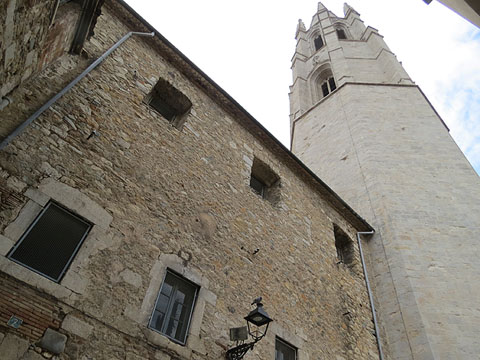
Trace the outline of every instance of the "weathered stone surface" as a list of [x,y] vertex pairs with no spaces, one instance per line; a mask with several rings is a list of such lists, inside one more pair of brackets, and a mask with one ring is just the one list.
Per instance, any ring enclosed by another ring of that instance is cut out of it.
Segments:
[[[301,327],[300,334],[290,337],[308,359],[329,359],[340,353],[347,359],[363,360],[376,351],[375,338],[364,326],[372,320],[363,275],[338,264],[332,223],[338,224],[352,240],[361,225],[353,222],[351,213],[333,205],[327,191],[252,122],[214,94],[186,75],[182,65],[169,63],[172,53],[161,44],[152,48],[150,41],[133,36],[61,99],[0,154],[0,169],[28,184],[26,195],[32,204],[26,206],[39,210],[48,197],[92,222],[93,227],[63,279],[57,284],[36,274],[30,278],[23,275],[30,270],[3,257],[0,264],[8,276],[14,276],[60,302],[75,318],[65,319],[62,330],[70,337],[62,357],[74,359],[113,359],[131,357],[167,359],[222,359],[228,344],[228,328],[241,325],[253,298],[263,295],[266,309],[285,334],[294,334]],[[147,328],[163,277],[168,267],[201,287],[186,346],[176,344],[160,333]],[[63,56],[25,87],[20,86],[15,95],[32,101],[16,101],[7,108],[21,118],[38,108],[33,100],[42,100],[46,90],[85,68],[85,60],[79,57]],[[145,103],[145,97],[159,78],[167,79],[192,102],[193,107],[181,132]],[[132,28],[113,12],[116,1],[108,1],[98,22],[94,37],[84,46],[87,54],[100,54]],[[274,203],[265,200],[250,188],[250,176],[255,158],[264,162],[278,177],[279,201]],[[257,359],[268,359],[273,356],[276,332],[272,331],[255,349]],[[11,210],[21,214],[25,206],[23,199]],[[347,324],[342,315],[348,311],[355,314]],[[3,219],[1,227],[11,224],[15,216]],[[101,135],[87,139],[94,129]],[[12,240],[13,231],[2,234]],[[76,320],[90,326],[75,326]],[[354,246],[355,258],[358,263],[358,249]],[[136,30],[143,26],[133,20]]]
[[44,358],[42,355],[32,350],[30,350],[20,359],[25,360],[43,360]]
[[67,339],[66,335],[60,333],[50,328],[47,328],[42,338],[40,339],[39,346],[46,350],[55,354],[59,354],[63,352],[65,348],[65,346]]
[[23,339],[10,333],[4,337],[4,338],[0,345],[0,352],[2,359],[9,360],[16,360],[20,359],[27,350],[29,346],[28,340]]
[[85,339],[89,337],[93,330],[93,326],[88,324],[74,316],[70,314],[66,316],[61,325],[61,328],[66,331]]
[[[294,83],[291,94],[292,148],[294,153],[375,227],[377,233],[364,245],[370,260],[368,267],[377,303],[379,317],[388,356],[394,359],[476,358],[480,350],[480,310],[477,300],[480,296],[480,288],[471,285],[480,281],[478,230],[480,226],[480,179],[450,136],[441,119],[420,90],[412,81],[376,29],[365,26],[354,11],[349,11],[347,19],[333,23],[325,9],[305,35],[298,43],[297,52],[293,60]],[[320,89],[326,75],[335,77],[337,89],[324,98]],[[316,52],[309,42],[313,35],[321,33],[325,36],[325,46]],[[345,41],[337,39],[335,31],[327,31],[341,25],[350,37]]]

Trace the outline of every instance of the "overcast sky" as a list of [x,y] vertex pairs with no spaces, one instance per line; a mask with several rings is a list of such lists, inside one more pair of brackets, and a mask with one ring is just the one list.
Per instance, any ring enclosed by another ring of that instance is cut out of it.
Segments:
[[[132,7],[238,102],[283,143],[289,148],[289,106],[288,93],[292,80],[290,66],[296,43],[294,37],[298,19],[302,18],[308,28],[317,8],[317,1],[307,0],[284,1],[262,0],[176,0],[172,1],[126,0]],[[377,28],[384,37],[386,42],[415,82],[419,85],[450,129],[450,133],[476,170],[480,174],[480,30],[435,0],[428,6],[421,0],[348,0],[349,4],[359,12],[365,24]],[[324,0],[323,4],[338,16],[343,17],[343,0]]]

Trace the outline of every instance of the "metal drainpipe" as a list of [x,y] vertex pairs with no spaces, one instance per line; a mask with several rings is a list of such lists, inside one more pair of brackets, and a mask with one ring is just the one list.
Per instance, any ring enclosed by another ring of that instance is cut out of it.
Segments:
[[377,320],[375,307],[372,293],[369,280],[366,266],[364,257],[363,250],[361,243],[361,235],[372,235],[376,232],[371,231],[369,232],[357,232],[357,239],[363,270],[366,284],[370,303],[371,308],[374,322],[375,332],[379,354],[379,359],[384,360],[382,348],[379,328]]
[[0,111],[2,110],[10,104],[12,103],[12,100],[10,98],[6,97],[2,97],[0,100]]
[[118,41],[101,56],[96,60],[86,69],[77,77],[41,107],[33,114],[20,125],[9,135],[0,143],[0,150],[2,150],[17,136],[24,131],[27,126],[29,125],[36,119],[46,110],[65,94],[83,78],[101,63],[116,49],[124,42],[133,35],[146,36],[154,37],[155,33],[153,32],[149,33],[135,32],[129,32]]

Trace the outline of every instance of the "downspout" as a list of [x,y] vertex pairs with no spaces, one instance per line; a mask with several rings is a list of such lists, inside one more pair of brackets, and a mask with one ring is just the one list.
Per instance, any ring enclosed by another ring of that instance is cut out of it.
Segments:
[[2,97],[1,99],[0,97],[0,111],[2,110],[10,104],[11,104],[12,100],[10,98],[6,97]]
[[3,150],[13,139],[24,131],[26,127],[32,123],[36,119],[46,110],[64,95],[82,79],[100,64],[115,50],[124,42],[128,39],[133,35],[154,37],[155,33],[153,32],[149,33],[135,32],[129,32],[118,41],[101,56],[96,60],[86,69],[78,76],[58,93],[47,102],[41,107],[32,115],[27,119],[20,125],[9,135],[0,143],[0,150]]
[[382,348],[379,328],[377,320],[375,307],[373,299],[372,291],[370,285],[369,279],[364,257],[363,250],[361,243],[361,235],[372,235],[376,232],[371,231],[369,232],[357,232],[357,239],[360,256],[364,275],[368,293],[368,295],[372,312],[376,338],[379,354],[379,359],[384,360]]

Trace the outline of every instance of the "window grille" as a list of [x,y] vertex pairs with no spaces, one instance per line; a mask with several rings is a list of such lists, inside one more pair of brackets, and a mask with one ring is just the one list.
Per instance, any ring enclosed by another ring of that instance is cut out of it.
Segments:
[[352,240],[341,230],[338,226],[334,225],[335,244],[337,252],[338,261],[347,265],[352,265],[354,262],[354,248]]
[[252,174],[250,181],[250,185],[257,193],[263,197],[265,196],[265,190],[266,186],[262,181],[258,179],[253,175]]
[[169,270],[168,269],[158,296],[154,310],[151,318],[149,327],[163,334],[174,341],[181,344],[185,344],[190,321],[199,287]]
[[84,220],[51,201],[37,217],[7,256],[12,260],[56,282],[60,281],[88,233],[92,225]]

